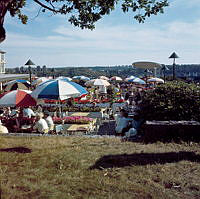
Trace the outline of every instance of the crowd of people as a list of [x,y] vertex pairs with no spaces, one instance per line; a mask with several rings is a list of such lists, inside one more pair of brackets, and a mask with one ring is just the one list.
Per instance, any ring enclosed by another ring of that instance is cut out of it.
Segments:
[[[120,108],[120,114],[117,115],[117,117],[114,117],[116,121],[116,135],[119,135],[123,137],[130,137],[136,135],[140,126],[143,121],[138,111],[131,116],[128,114],[134,110],[130,110],[130,107],[138,108],[140,103],[142,100],[142,90],[145,88],[137,87],[133,87],[133,85],[123,82],[121,83],[114,83],[107,87],[102,86],[96,87],[88,88],[89,94],[85,98],[89,96],[94,106],[96,105],[96,101],[93,99],[97,99],[102,101],[105,99],[110,99],[111,104],[110,108],[115,108],[112,105],[112,100],[118,98],[120,102],[124,102],[117,108]],[[24,131],[28,132],[45,133],[53,133],[55,128],[53,119],[48,110],[43,107],[39,105],[39,106],[33,108],[29,107],[20,108],[12,107],[13,108],[7,107],[0,109],[0,133],[5,133],[12,132],[12,133]],[[75,101],[72,97],[65,102],[64,106],[72,107]],[[113,115],[110,117],[115,116],[115,113],[117,113],[113,109]]]
[[[35,110],[32,110],[31,107],[17,108],[13,108],[7,107],[0,110],[1,115],[0,116],[1,117],[0,124],[0,133],[16,132],[26,130],[30,132],[42,133],[46,133],[53,132],[54,130],[54,123],[52,117],[48,111],[43,109],[41,106],[37,106]],[[24,124],[26,120],[26,125],[24,125]],[[1,120],[5,121],[3,122],[3,124]]]

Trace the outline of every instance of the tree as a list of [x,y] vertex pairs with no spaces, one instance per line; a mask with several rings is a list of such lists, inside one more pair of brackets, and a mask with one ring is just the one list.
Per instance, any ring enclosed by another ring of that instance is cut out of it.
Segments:
[[[91,30],[95,28],[94,24],[105,15],[107,15],[116,8],[117,5],[119,5],[124,13],[126,13],[130,11],[135,12],[134,18],[140,23],[144,22],[146,18],[152,15],[156,15],[159,13],[163,13],[164,7],[168,6],[168,0],[32,0],[41,7],[39,11],[46,12],[50,12],[54,14],[68,15],[68,21],[75,26],[77,26],[83,29],[86,28]],[[22,9],[26,4],[26,0],[0,0],[0,43],[5,40],[6,36],[5,30],[3,26],[4,24],[4,19],[7,12],[9,12],[12,17],[16,16],[20,19],[23,24],[27,24],[28,17],[22,13]]]

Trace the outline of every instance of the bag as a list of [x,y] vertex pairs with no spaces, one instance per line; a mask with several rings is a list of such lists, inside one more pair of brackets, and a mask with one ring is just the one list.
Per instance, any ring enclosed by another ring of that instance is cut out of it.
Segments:
[[137,134],[137,130],[134,128],[130,128],[128,132],[125,133],[125,135],[127,138],[136,136]]

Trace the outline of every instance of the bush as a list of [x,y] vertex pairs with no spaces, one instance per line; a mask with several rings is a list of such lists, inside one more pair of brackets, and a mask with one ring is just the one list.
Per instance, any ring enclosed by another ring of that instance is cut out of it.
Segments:
[[182,82],[171,82],[158,86],[157,89],[144,91],[144,99],[142,105],[142,114],[146,120],[177,120],[175,121],[182,120],[193,120],[200,121],[200,86],[193,84],[189,84]]

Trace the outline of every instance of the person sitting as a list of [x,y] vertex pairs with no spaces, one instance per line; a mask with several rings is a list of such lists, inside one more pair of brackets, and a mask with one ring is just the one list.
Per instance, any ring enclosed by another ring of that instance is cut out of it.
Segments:
[[0,134],[4,134],[9,133],[7,127],[5,125],[4,127],[2,123],[0,119]]
[[[38,113],[42,113],[43,111],[43,107],[42,109],[41,105],[38,105],[36,111]],[[33,114],[32,116],[34,116]]]
[[46,122],[44,118],[43,120],[43,114],[42,113],[38,113],[36,116],[36,123],[34,127],[32,128],[38,131],[38,133],[43,133],[41,134],[45,133],[48,133],[49,130],[47,122]]
[[136,138],[138,134],[138,132],[140,128],[144,121],[141,117],[139,113],[136,113],[134,116],[133,120],[132,120],[130,129],[126,132],[125,131],[125,136],[122,138],[124,141],[129,139],[130,138]]
[[129,129],[129,124],[131,120],[132,122],[132,119],[128,118],[128,113],[123,109],[121,109],[120,112],[120,116],[116,118],[116,125],[115,132],[116,130],[116,135],[121,135],[122,137],[127,130],[128,127]]
[[18,111],[16,111],[14,112],[13,110],[12,117],[11,119],[10,117],[7,127],[8,128],[10,132],[15,133],[19,132],[20,130],[20,126],[19,115]]
[[32,118],[30,117],[35,116],[35,113],[33,111],[30,107],[25,107],[23,111],[23,116],[25,117]]
[[6,107],[5,109],[4,107],[4,116],[9,117],[11,113],[11,111],[10,107]]
[[0,109],[0,116],[4,116],[4,110],[2,109]]
[[50,132],[53,132],[54,130],[54,123],[52,118],[49,113],[50,112],[45,111],[44,114],[44,118],[48,126]]
[[19,112],[17,108],[16,107],[12,107],[11,109],[10,116],[12,117],[17,116],[15,115]]

